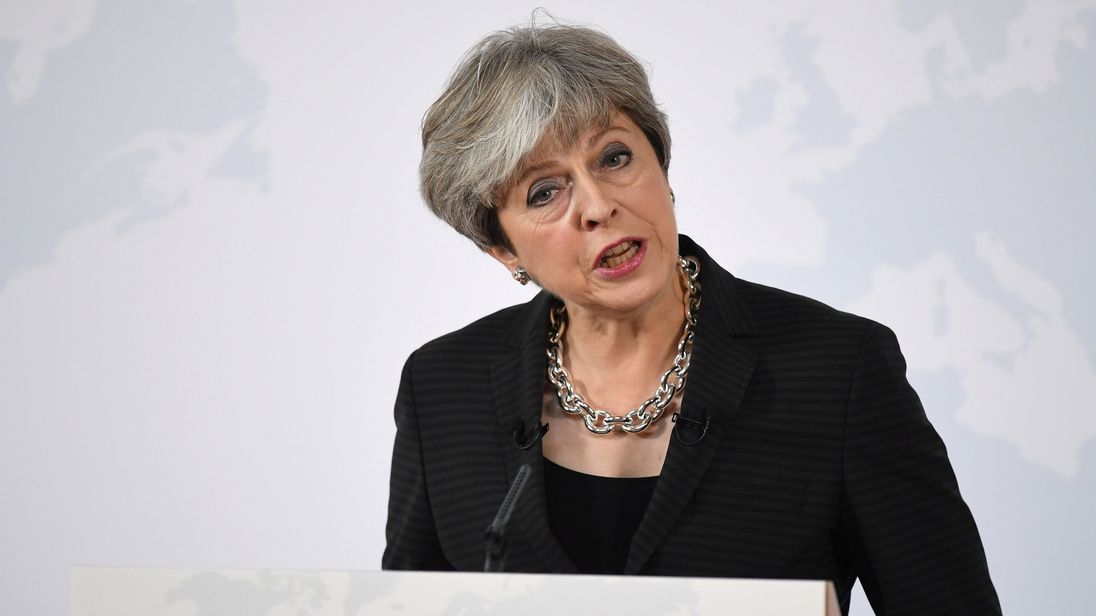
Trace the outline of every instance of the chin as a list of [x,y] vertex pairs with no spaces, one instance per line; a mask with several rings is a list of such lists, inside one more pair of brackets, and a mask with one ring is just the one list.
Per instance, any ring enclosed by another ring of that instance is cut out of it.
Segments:
[[672,284],[667,284],[662,278],[644,277],[644,279],[635,281],[636,285],[630,285],[626,291],[619,296],[619,301],[611,302],[613,306],[605,306],[624,314],[639,311],[657,304],[664,294],[673,292]]

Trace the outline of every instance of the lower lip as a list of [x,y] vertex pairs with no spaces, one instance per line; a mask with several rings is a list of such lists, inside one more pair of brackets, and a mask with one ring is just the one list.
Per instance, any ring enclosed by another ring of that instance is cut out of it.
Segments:
[[610,268],[600,267],[595,270],[597,273],[607,278],[618,278],[629,274],[640,266],[645,256],[647,245],[645,241],[641,241],[635,255],[627,261],[617,266]]

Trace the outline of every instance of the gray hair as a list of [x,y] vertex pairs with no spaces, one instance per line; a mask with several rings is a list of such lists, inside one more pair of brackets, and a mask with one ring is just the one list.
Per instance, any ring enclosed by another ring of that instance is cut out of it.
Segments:
[[436,215],[484,250],[499,245],[512,249],[498,222],[496,205],[513,184],[526,158],[545,136],[569,148],[590,128],[606,128],[615,111],[626,113],[650,141],[664,170],[668,169],[670,158],[670,137],[665,115],[656,107],[645,72],[638,60],[605,34],[588,28],[556,24],[518,27],[488,35],[465,55],[442,94],[425,113],[422,129],[423,153],[420,165],[420,187],[423,198]]

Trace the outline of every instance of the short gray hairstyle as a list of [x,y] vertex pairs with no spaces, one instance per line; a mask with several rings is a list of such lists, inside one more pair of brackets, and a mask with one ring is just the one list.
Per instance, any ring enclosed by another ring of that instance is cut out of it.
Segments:
[[605,34],[588,28],[555,23],[517,27],[491,34],[474,46],[458,65],[442,94],[426,112],[422,127],[423,152],[420,167],[420,187],[423,198],[435,214],[483,250],[500,245],[512,249],[498,222],[496,205],[513,183],[527,157],[545,136],[569,148],[588,130],[608,127],[613,112],[624,112],[644,133],[654,148],[664,172],[670,163],[670,137],[665,114],[658,109],[651,92],[646,72],[637,59]]

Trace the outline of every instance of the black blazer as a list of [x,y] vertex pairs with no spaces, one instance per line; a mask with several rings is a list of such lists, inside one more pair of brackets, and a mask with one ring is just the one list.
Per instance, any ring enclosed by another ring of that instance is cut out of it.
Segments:
[[[733,278],[684,235],[680,251],[700,259],[701,300],[692,362],[680,414],[690,420],[676,423],[660,478],[628,554],[626,574],[817,579],[834,580],[843,612],[848,611],[850,589],[858,576],[877,614],[1000,614],[975,522],[962,499],[944,447],[905,377],[905,364],[893,333],[886,327],[800,296]],[[509,529],[508,571],[575,572],[575,568],[547,526],[540,443],[524,450],[516,445],[539,423],[546,372],[547,311],[554,299],[543,291],[526,304],[505,309],[420,347],[405,363],[395,409],[396,431],[383,568],[482,570],[485,532],[520,464],[529,462],[533,472]]]

